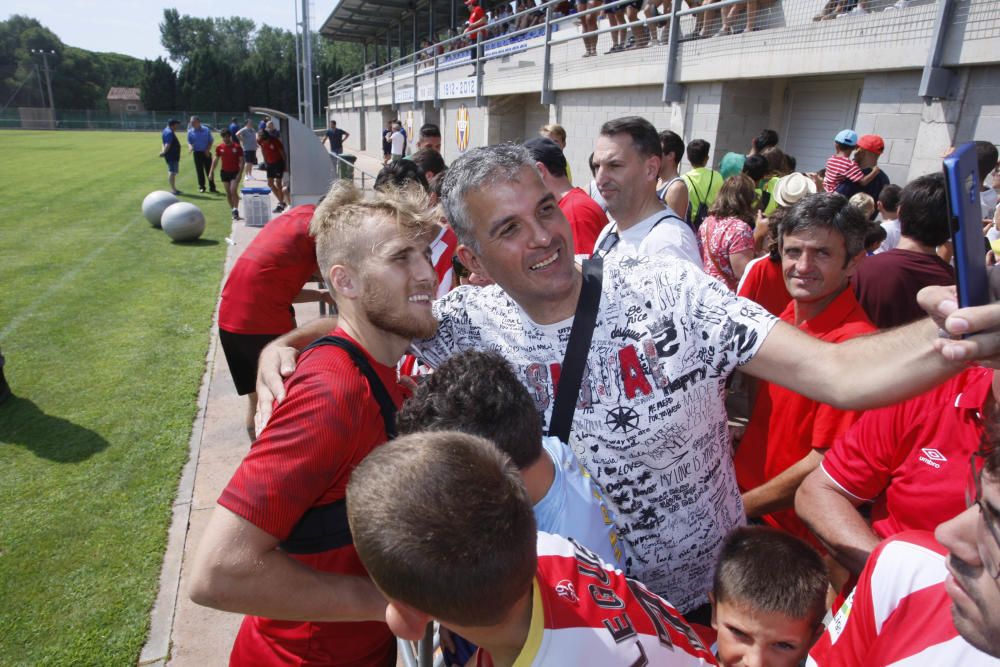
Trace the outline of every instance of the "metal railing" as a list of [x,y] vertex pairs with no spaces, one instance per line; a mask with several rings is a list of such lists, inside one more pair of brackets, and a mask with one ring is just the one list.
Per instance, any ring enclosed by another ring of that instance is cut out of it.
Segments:
[[353,175],[353,179],[356,186],[363,190],[374,186],[376,176],[357,166],[356,162],[352,162],[346,159],[341,155],[332,152],[328,152],[336,167],[338,175],[345,172],[341,170],[349,170]]
[[[795,61],[824,52],[856,52],[859,59],[881,47],[902,47],[911,54],[905,67],[920,67],[935,35],[959,27],[965,39],[984,40],[994,37],[1000,22],[1000,2],[984,0],[857,0],[854,12],[823,16],[824,2],[800,0],[769,3],[750,17],[745,0],[725,0],[701,7],[685,8],[680,0],[672,0],[669,13],[650,16],[639,13],[635,21],[612,25],[602,17],[595,32],[580,32],[575,24],[585,15],[605,15],[628,6],[630,0],[621,0],[565,16],[555,14],[556,0],[550,1],[490,23],[482,30],[499,32],[470,45],[465,35],[457,35],[352,76],[345,77],[328,87],[329,106],[340,110],[389,106],[416,101],[432,101],[440,107],[442,74],[461,66],[474,67],[474,73],[460,80],[451,75],[445,84],[464,81],[466,94],[474,87],[477,106],[484,102],[483,74],[486,63],[497,69],[513,58],[523,58],[522,68],[509,67],[501,74],[505,89],[519,83],[524,90],[539,90],[542,103],[551,103],[553,88],[567,77],[584,77],[597,67],[642,68],[647,74],[660,67],[664,102],[682,100],[680,69],[700,80],[732,70],[737,63],[745,71],[744,78],[825,73],[821,67],[812,72],[794,71]],[[773,60],[778,53],[787,61],[785,71],[752,73],[752,63],[759,55]],[[506,29],[523,17],[544,12],[544,23],[517,30]],[[598,39],[598,61],[583,57],[579,40]],[[946,25],[939,25],[937,6],[944,1],[957,5]],[[617,61],[604,60],[610,47],[627,39],[637,47],[611,56]]]
[[[388,77],[390,105],[395,108],[397,104],[409,100],[397,100],[397,82],[411,80],[415,98],[418,97],[418,78],[426,74],[433,75],[434,104],[439,107],[439,73],[464,65],[475,67],[477,104],[481,104],[483,63],[507,56],[514,52],[524,52],[540,48],[545,50],[541,90],[543,103],[551,96],[552,67],[551,50],[554,42],[563,43],[609,35],[620,36],[623,43],[627,33],[633,33],[628,41],[636,41],[638,48],[670,42],[657,36],[660,29],[664,32],[674,17],[693,16],[702,12],[745,3],[745,0],[728,0],[703,8],[680,10],[680,0],[675,0],[672,14],[638,18],[632,22],[622,18],[622,23],[572,35],[563,28],[580,22],[581,18],[596,14],[623,13],[631,0],[617,0],[602,6],[564,15],[555,15],[554,8],[561,3],[557,0],[550,0],[537,6],[494,21],[481,29],[491,32],[516,23],[520,18],[544,12],[544,24],[511,30],[471,43],[466,35],[458,35],[403,56],[363,73],[344,77],[327,87],[330,107],[348,108],[367,107],[369,102],[379,107],[379,88],[385,85],[384,78]],[[642,30],[652,36],[646,45],[633,37]],[[365,98],[365,87],[372,87],[373,101]],[[528,43],[539,37],[543,38],[541,42]],[[553,34],[559,32],[559,38],[553,41]]]

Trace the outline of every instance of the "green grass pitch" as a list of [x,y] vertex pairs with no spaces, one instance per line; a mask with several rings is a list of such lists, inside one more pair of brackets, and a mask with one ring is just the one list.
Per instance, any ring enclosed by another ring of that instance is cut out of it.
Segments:
[[[183,195],[201,207],[209,223],[200,242],[178,245],[146,222],[140,211],[142,198],[152,190],[167,189],[165,162],[156,157],[161,145],[158,133],[3,131],[4,176],[0,181],[0,349],[7,359],[6,374],[16,396],[0,408],[0,665],[134,665],[144,643],[180,471],[188,455],[188,444],[221,276],[231,220],[223,195]],[[197,193],[191,157],[183,154],[178,187],[187,193]]]

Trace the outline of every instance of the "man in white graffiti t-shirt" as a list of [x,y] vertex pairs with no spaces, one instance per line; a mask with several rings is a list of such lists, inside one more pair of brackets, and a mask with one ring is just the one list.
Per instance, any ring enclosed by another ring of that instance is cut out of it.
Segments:
[[[963,367],[934,350],[939,330],[931,320],[837,345],[823,343],[779,321],[751,302],[737,298],[691,265],[673,258],[620,256],[607,260],[597,321],[569,444],[616,507],[619,531],[633,558],[628,571],[697,622],[702,622],[717,552],[727,531],[745,520],[735,481],[723,397],[725,379],[737,365],[757,377],[784,385],[811,398],[849,409],[893,402],[925,389]],[[487,288],[458,288],[434,305],[441,324],[434,338],[413,343],[415,353],[433,366],[456,351],[471,348],[496,349],[510,361],[547,419],[583,281],[574,257],[571,229],[523,147],[508,144],[471,149],[447,173],[443,195],[448,219],[461,243],[457,251],[464,266],[497,282]],[[284,396],[278,371],[291,373],[290,345],[303,346],[331,323],[326,319],[280,338],[262,353],[258,386],[260,416],[266,420],[273,399]]]
[[[628,571],[653,589],[668,593],[670,602],[685,611],[698,607],[711,580],[718,548],[729,529],[743,522],[743,511],[730,457],[726,415],[719,386],[732,370],[755,353],[775,320],[768,312],[738,299],[687,261],[612,255],[605,261],[601,302],[571,435],[571,447],[622,516],[617,529],[630,548]],[[573,317],[549,324],[538,323],[496,284],[485,288],[456,290],[436,302],[435,312],[440,322],[436,337],[412,344],[417,356],[436,367],[458,349],[496,349],[512,364],[548,423]]]

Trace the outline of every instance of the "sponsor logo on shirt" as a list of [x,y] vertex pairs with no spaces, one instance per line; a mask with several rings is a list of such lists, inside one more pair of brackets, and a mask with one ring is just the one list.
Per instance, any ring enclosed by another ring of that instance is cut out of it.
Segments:
[[922,454],[919,458],[920,461],[925,463],[930,466],[939,469],[941,467],[940,463],[947,461],[947,458],[937,450],[932,448],[924,448],[921,450]]
[[571,581],[564,579],[555,584],[554,589],[558,595],[573,604],[578,604],[578,597],[575,591],[575,587]]

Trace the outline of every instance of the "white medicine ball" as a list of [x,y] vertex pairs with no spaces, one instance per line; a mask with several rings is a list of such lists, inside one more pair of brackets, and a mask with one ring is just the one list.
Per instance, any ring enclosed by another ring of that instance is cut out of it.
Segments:
[[178,202],[167,207],[162,216],[161,221],[163,231],[175,241],[192,241],[198,239],[205,230],[206,223],[204,215],[196,205],[188,202]]
[[154,228],[161,228],[161,216],[167,207],[180,201],[176,196],[169,192],[160,190],[152,192],[145,197],[142,203],[142,212],[144,216]]

